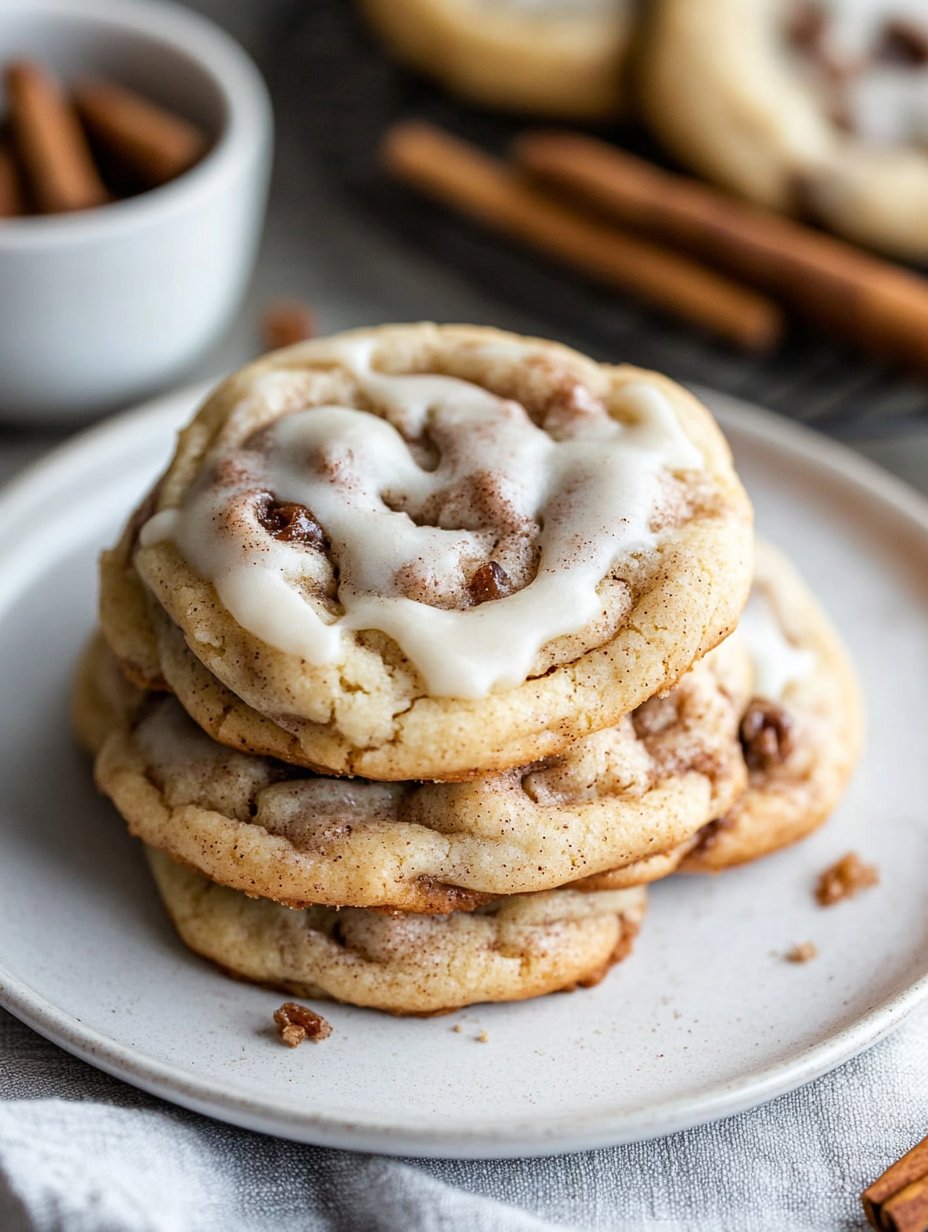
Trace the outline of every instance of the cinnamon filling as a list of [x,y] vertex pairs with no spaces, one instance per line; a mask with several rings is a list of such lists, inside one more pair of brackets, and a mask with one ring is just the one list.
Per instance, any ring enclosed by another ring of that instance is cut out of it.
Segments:
[[795,5],[788,15],[785,30],[787,41],[793,48],[804,53],[816,55],[821,47],[826,27],[825,12],[815,4],[806,2]]
[[474,605],[500,599],[505,597],[513,591],[512,581],[504,569],[496,562],[491,560],[480,566],[471,577],[468,584],[468,591]]
[[293,502],[276,500],[270,493],[262,495],[256,503],[256,516],[259,524],[279,541],[298,543],[322,550],[329,546],[323,529],[304,505]]
[[885,24],[878,54],[880,61],[919,68],[928,67],[928,29],[919,26],[913,22],[901,19],[893,19]]
[[728,814],[709,822],[698,831],[698,840],[693,850],[693,855],[700,855],[709,851],[717,845],[721,834],[731,829],[734,824],[734,818]]
[[741,722],[740,735],[745,761],[751,771],[768,771],[783,763],[792,748],[792,719],[783,708],[763,698],[755,698],[749,706]]
[[799,0],[790,9],[784,29],[785,42],[796,57],[802,73],[821,100],[827,115],[838,128],[870,143],[882,145],[928,144],[928,14],[906,12],[905,0],[886,0],[885,11],[869,14],[828,0]]

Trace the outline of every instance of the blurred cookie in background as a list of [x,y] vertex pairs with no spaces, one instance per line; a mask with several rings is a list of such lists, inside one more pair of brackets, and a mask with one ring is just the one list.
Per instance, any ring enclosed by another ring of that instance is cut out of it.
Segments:
[[634,0],[359,0],[368,23],[400,60],[437,79],[461,97],[486,106],[562,118],[594,120],[610,118],[621,112],[625,93],[625,69],[633,25]]
[[687,166],[754,202],[815,222],[858,243],[904,258],[928,258],[928,7],[923,0],[701,0],[652,0],[643,37],[640,89],[645,116],[670,151]]

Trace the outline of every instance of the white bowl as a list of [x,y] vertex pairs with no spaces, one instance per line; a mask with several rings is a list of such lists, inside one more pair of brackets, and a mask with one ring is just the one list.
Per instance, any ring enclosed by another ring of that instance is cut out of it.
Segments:
[[156,0],[2,0],[0,7],[0,63],[21,56],[42,59],[63,76],[90,72],[115,79],[201,123],[214,142],[201,162],[173,182],[133,198],[77,213],[0,221],[0,418],[28,422],[85,418],[168,383],[213,340],[238,305],[253,264],[262,221],[270,162],[272,122],[268,93],[256,68],[239,46],[215,25],[183,8]]

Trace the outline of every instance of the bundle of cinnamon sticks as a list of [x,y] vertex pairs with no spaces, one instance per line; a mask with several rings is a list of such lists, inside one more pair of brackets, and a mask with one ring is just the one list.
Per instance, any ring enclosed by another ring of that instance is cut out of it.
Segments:
[[407,121],[394,126],[385,137],[381,156],[390,174],[475,220],[623,292],[630,293],[713,332],[742,348],[758,351],[772,350],[782,335],[787,311],[864,350],[928,375],[928,279],[797,222],[744,203],[698,181],[666,171],[601,140],[578,133],[555,131],[526,132],[515,144],[509,161],[501,161],[423,121]]
[[926,1138],[882,1174],[861,1196],[867,1219],[874,1228],[887,1232],[928,1232],[928,1138]]
[[32,212],[49,214],[88,209],[165,183],[193,166],[204,155],[208,144],[204,133],[191,122],[115,83],[88,78],[79,81],[67,93],[48,68],[37,62],[21,60],[6,64],[3,74],[9,115],[0,132],[0,220]]

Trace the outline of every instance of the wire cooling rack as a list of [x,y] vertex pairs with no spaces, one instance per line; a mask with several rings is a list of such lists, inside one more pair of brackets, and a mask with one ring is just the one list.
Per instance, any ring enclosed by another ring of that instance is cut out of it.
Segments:
[[[553,334],[600,358],[617,359],[658,368],[685,382],[698,382],[754,401],[846,439],[898,434],[928,422],[928,386],[824,338],[811,328],[796,324],[776,353],[760,357],[741,354],[710,336],[614,292],[607,291],[469,223],[386,178],[377,166],[377,148],[385,128],[398,117],[421,116],[499,153],[525,123],[465,106],[429,83],[391,63],[361,25],[350,0],[306,0],[292,6],[278,30],[270,63],[273,92],[289,123],[298,125],[303,144],[339,186],[367,209],[372,224],[392,229],[398,243],[414,246],[538,317],[539,331]],[[640,131],[618,128],[599,133],[650,157],[659,157]]]

